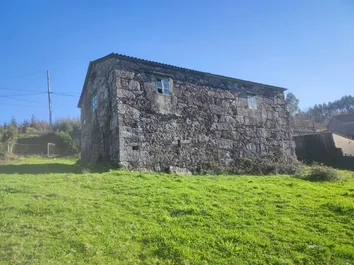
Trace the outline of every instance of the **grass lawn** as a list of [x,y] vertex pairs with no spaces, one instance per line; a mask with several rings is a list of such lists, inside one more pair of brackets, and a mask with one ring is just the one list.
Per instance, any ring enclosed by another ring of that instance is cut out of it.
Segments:
[[30,158],[8,165],[0,165],[0,264],[230,264],[354,264],[354,173],[345,172],[345,181],[330,183],[313,183],[286,176],[187,176],[119,171],[81,174],[73,159],[57,159]]

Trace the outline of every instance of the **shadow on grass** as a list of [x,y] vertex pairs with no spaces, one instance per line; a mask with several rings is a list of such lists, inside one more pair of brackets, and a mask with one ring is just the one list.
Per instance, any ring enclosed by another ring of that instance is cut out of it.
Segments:
[[72,165],[63,164],[57,163],[51,163],[49,164],[32,164],[10,165],[0,165],[0,174],[42,174],[59,173],[63,173],[80,174],[81,172],[81,168],[78,164]]

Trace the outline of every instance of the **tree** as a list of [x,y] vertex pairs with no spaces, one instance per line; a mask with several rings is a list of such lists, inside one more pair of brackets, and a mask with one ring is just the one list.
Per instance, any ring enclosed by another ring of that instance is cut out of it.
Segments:
[[35,129],[38,130],[38,121],[34,115],[32,115],[31,120],[31,126],[29,126]]
[[294,117],[300,110],[299,105],[299,101],[293,93],[289,92],[286,96],[287,106],[289,112],[292,117]]
[[17,122],[15,118],[16,117],[12,117],[10,124],[14,127],[17,128],[18,126]]
[[20,126],[19,127],[19,132],[22,133],[28,133],[28,128],[30,128],[31,124],[28,120],[24,120]]
[[314,105],[314,107],[308,109],[304,114],[307,118],[320,125],[324,127],[326,127],[333,116],[340,114],[354,113],[354,97],[349,95],[348,96],[344,96],[340,99],[335,101],[316,105]]
[[10,125],[5,127],[3,130],[1,141],[3,143],[7,146],[10,146],[11,150],[17,140],[18,132],[17,128],[11,124]]
[[56,120],[53,127],[54,129],[54,131],[61,131],[68,132],[80,130],[81,126],[81,122],[79,118],[61,118]]
[[74,130],[73,129],[73,128],[69,122],[65,121],[63,122],[59,125],[59,126],[58,130],[61,131],[68,133]]

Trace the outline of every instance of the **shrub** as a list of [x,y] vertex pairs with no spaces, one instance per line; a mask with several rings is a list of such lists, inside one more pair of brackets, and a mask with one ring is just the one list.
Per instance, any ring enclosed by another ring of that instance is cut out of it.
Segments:
[[56,120],[53,127],[54,131],[63,131],[68,132],[80,130],[81,124],[81,122],[79,118],[63,118]]
[[16,143],[18,136],[18,131],[16,127],[12,125],[11,125],[6,128],[3,129],[2,134],[1,142],[7,146],[8,145],[12,146]]
[[315,164],[311,166],[303,169],[297,173],[297,177],[298,177],[302,179],[315,182],[326,181],[332,181],[341,180],[342,178],[341,174],[336,170],[333,168],[327,166]]
[[6,148],[4,144],[0,142],[0,160],[4,160],[5,158],[6,152]]
[[196,172],[200,174],[208,173],[217,174],[223,173],[242,174],[260,175],[277,174],[294,174],[299,171],[302,166],[302,164],[293,157],[285,154],[280,153],[279,155],[269,155],[260,157],[250,158],[239,158],[234,161],[227,169],[219,168],[218,166],[209,164],[204,164],[197,168]]
[[64,131],[55,134],[57,138],[56,141],[57,142],[56,144],[59,150],[60,154],[65,155],[73,155],[79,153],[80,147],[78,141],[75,140],[71,138],[71,136],[66,132],[62,132]]
[[58,130],[61,131],[69,133],[69,132],[73,131],[73,128],[70,123],[66,122],[64,122],[60,124]]
[[30,127],[25,127],[24,129],[25,133],[29,133],[27,134],[34,133],[32,134],[38,133],[38,130],[34,128]]
[[255,158],[240,158],[235,161],[234,168],[234,173],[241,174],[263,175],[272,174],[295,174],[299,169],[303,165],[294,158],[295,157],[284,155],[286,154],[281,154],[277,156],[274,155],[270,156],[266,156]]
[[7,152],[7,146],[4,144],[0,142],[0,164],[6,163],[10,161],[16,160],[20,157],[14,154],[11,154]]

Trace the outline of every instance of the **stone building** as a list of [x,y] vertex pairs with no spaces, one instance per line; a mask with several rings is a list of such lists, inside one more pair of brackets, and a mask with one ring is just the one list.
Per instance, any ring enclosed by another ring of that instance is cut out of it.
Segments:
[[354,139],[354,113],[350,113],[352,114],[344,114],[333,116],[328,126],[328,131],[342,135],[351,139]]
[[317,133],[316,132],[315,124],[310,120],[303,119],[296,116],[290,119],[290,123],[292,128],[292,134],[293,136],[297,136],[311,134]]
[[227,169],[233,167],[236,159],[242,157],[255,157],[270,154],[284,153],[294,157],[294,145],[289,124],[289,115],[287,111],[283,88],[192,70],[117,54],[111,54],[100,59],[90,62],[79,103],[81,110],[82,135],[82,161],[92,165],[100,160],[128,168],[141,168],[155,170],[184,170],[195,171],[206,168],[222,168]]
[[354,141],[348,138],[338,134],[326,131],[312,134],[308,134],[294,137],[296,145],[296,154],[298,159],[302,161],[311,162],[309,163],[315,162],[322,163],[334,167],[352,170],[354,170]]

